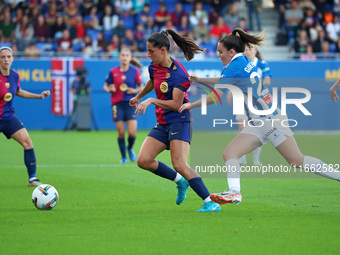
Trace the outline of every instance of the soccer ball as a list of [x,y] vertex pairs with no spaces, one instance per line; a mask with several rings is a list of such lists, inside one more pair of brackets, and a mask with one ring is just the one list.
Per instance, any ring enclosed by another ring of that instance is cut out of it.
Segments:
[[53,209],[56,205],[58,201],[59,197],[57,190],[51,185],[47,184],[41,184],[35,188],[32,194],[32,201],[36,208],[40,210],[49,210]]

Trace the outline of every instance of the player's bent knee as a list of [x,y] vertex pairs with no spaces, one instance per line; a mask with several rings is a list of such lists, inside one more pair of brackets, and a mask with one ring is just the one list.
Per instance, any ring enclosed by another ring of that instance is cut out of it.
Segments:
[[148,170],[152,167],[151,166],[152,161],[147,159],[147,158],[142,157],[138,156],[137,161],[138,168],[139,167],[143,169]]

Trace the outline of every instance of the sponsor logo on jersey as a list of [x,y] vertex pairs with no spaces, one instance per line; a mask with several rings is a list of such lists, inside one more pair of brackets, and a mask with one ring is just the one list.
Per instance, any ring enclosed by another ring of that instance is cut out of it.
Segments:
[[124,75],[122,75],[121,79],[124,80],[126,79],[126,76]]
[[5,83],[5,87],[8,88],[10,88],[10,83],[6,82],[8,83]]
[[162,82],[160,86],[160,90],[164,93],[166,93],[168,90],[168,86],[167,82]]
[[8,101],[7,102],[11,100],[13,97],[11,93],[6,93],[4,97],[4,101]]
[[122,91],[126,91],[128,87],[127,84],[124,83],[120,85],[120,90]]

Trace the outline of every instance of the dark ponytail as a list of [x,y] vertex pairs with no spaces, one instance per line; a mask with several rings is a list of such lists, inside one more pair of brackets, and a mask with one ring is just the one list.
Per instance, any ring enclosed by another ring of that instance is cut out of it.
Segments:
[[205,52],[205,50],[201,47],[193,40],[187,37],[183,37],[178,34],[174,31],[170,29],[168,29],[160,32],[154,33],[148,40],[148,42],[152,43],[154,48],[155,47],[161,49],[159,48],[165,47],[169,52],[170,48],[170,40],[166,37],[170,34],[175,42],[183,52],[185,57],[188,61],[195,57],[193,56],[201,52]]
[[231,34],[225,36],[219,40],[219,42],[224,44],[222,45],[228,50],[234,49],[237,53],[244,52],[246,46],[250,48],[252,48],[252,44],[260,46],[262,46],[262,43],[267,37],[263,32],[259,34],[254,36],[250,35],[245,32],[240,28],[235,28],[232,32]]

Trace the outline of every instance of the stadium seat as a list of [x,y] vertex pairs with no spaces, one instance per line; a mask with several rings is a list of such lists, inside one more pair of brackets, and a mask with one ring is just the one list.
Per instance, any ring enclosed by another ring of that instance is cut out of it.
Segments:
[[194,6],[193,4],[183,4],[183,10],[189,15],[192,10]]
[[107,43],[110,43],[112,39],[113,31],[111,30],[103,30],[104,38]]
[[124,21],[124,26],[126,29],[130,29],[135,30],[135,21],[133,16],[123,16],[122,18]]
[[90,36],[92,40],[93,41],[97,40],[98,32],[97,30],[93,29],[88,29],[86,32],[86,34]]
[[37,44],[36,42],[36,47],[41,51],[45,52],[48,51],[52,51],[53,49],[53,45],[52,43],[42,42],[38,42]]

